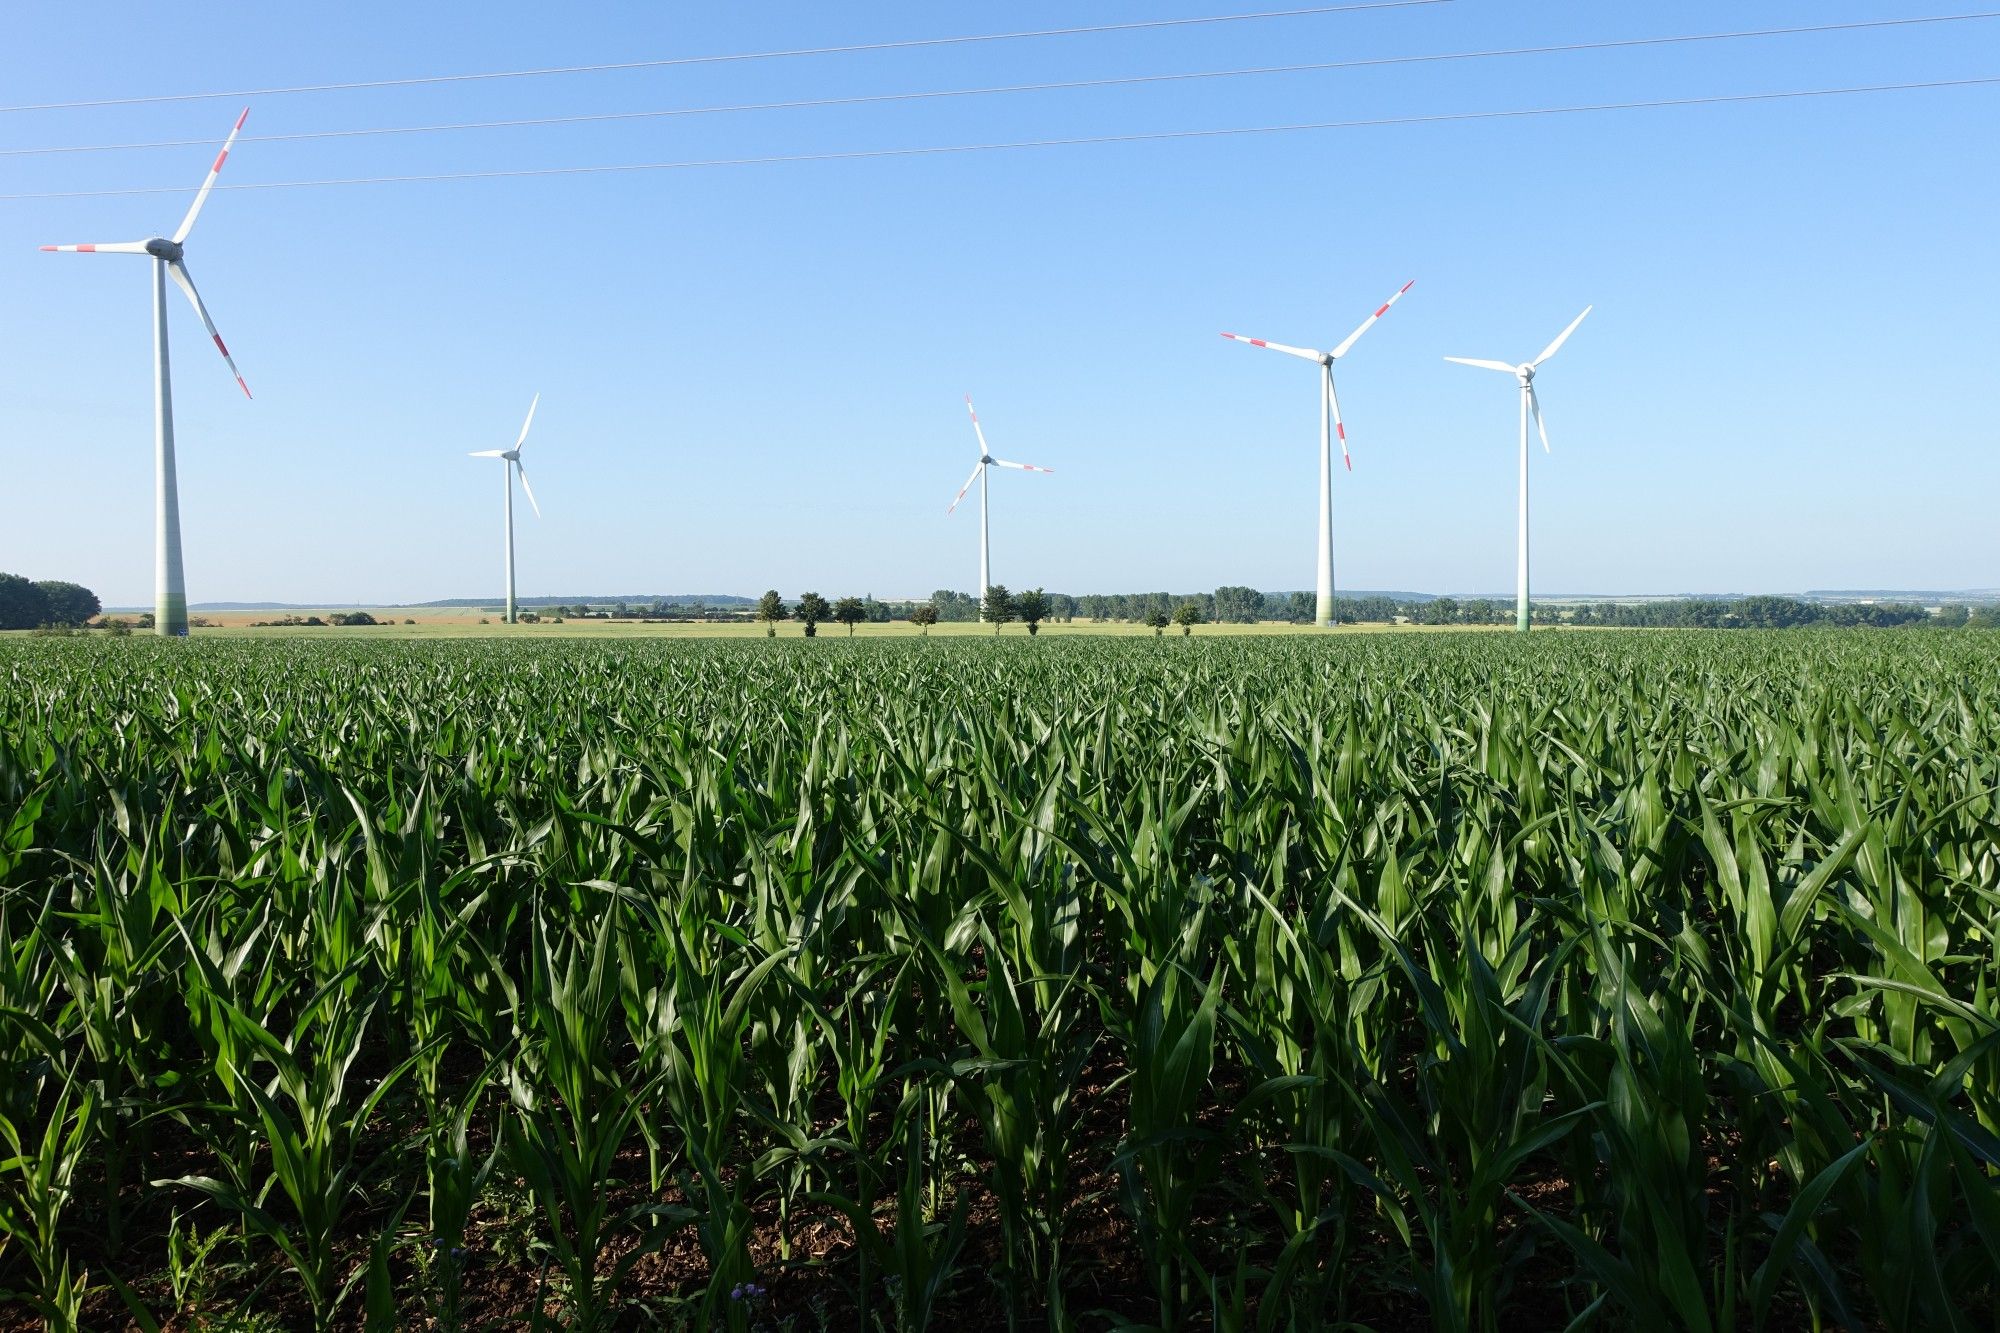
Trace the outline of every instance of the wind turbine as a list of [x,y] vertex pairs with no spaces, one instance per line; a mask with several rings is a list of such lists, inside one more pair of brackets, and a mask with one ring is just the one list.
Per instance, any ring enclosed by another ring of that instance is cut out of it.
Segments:
[[503,464],[504,517],[505,529],[504,540],[506,592],[505,623],[516,624],[516,595],[513,508],[513,478],[518,474],[522,488],[539,519],[539,509],[520,460],[521,451],[527,437],[539,400],[538,392],[534,397],[516,443],[510,450],[473,451],[469,456],[501,459]]
[[966,402],[978,443],[980,457],[974,469],[947,510],[947,516],[955,510],[975,481],[980,483],[981,492],[980,563],[978,598],[981,606],[981,621],[985,620],[984,603],[987,589],[991,586],[990,573],[987,473],[988,467],[999,467],[1029,472],[1052,473],[1054,469],[996,459],[990,455],[976,411],[968,394]]
[[1332,365],[1413,286],[1414,280],[1405,284],[1331,352],[1289,346],[1224,331],[1221,337],[1315,361],[1321,366],[1321,411],[1318,555],[1315,624],[1320,627],[1332,625],[1335,616],[1332,541],[1332,481],[1330,427],[1337,432],[1343,458],[1349,471],[1353,469],[1334,387]]
[[1519,471],[1516,629],[1524,633],[1529,630],[1529,522],[1528,423],[1531,413],[1546,453],[1551,450],[1534,383],[1537,369],[1554,356],[1594,307],[1588,306],[1534,360],[1516,365],[1494,360],[1446,357],[1446,361],[1509,373],[1517,376],[1521,394],[1519,443]]
[[170,238],[154,237],[142,241],[96,244],[48,245],[39,248],[53,252],[138,254],[151,257],[155,371],[156,553],[154,629],[158,635],[184,637],[188,632],[174,444],[165,281],[170,277],[184,292],[247,397],[250,391],[228,352],[193,283],[184,262],[184,246],[248,115],[247,107],[238,118],[181,223]]

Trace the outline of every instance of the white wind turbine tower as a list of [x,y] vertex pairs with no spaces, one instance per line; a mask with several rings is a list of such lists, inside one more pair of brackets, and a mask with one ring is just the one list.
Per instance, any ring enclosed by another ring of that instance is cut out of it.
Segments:
[[1594,307],[1588,306],[1534,360],[1517,365],[1491,360],[1446,357],[1446,361],[1513,374],[1518,378],[1521,396],[1519,440],[1519,469],[1516,630],[1524,633],[1529,630],[1529,521],[1528,423],[1531,413],[1546,453],[1551,450],[1534,383],[1536,370],[1554,356]]
[[1352,467],[1334,386],[1332,365],[1413,286],[1414,280],[1405,284],[1331,352],[1289,346],[1227,332],[1222,337],[1315,361],[1321,368],[1320,404],[1321,408],[1318,551],[1315,624],[1320,627],[1332,625],[1335,616],[1334,575],[1332,547],[1331,430],[1337,432],[1343,458],[1349,471]]
[[247,107],[237,120],[180,225],[170,238],[155,237],[135,242],[41,246],[43,251],[145,255],[152,259],[151,269],[155,363],[155,460],[156,464],[155,633],[164,636],[184,636],[188,633],[187,602],[184,582],[172,411],[165,281],[170,277],[186,295],[246,396],[250,394],[191,280],[184,261],[184,246],[247,117]]
[[506,586],[505,623],[516,624],[516,597],[513,504],[513,479],[518,474],[522,488],[539,519],[539,508],[520,460],[521,451],[527,437],[539,400],[538,392],[534,397],[516,443],[510,450],[473,451],[468,456],[503,460],[505,578]]
[[973,471],[947,510],[947,516],[954,511],[974,482],[979,481],[981,489],[980,563],[978,599],[981,605],[981,620],[984,621],[984,605],[987,589],[991,587],[990,572],[987,472],[988,467],[999,467],[1029,472],[1052,473],[1054,469],[996,459],[990,455],[976,411],[968,394],[966,402],[978,443],[980,457]]

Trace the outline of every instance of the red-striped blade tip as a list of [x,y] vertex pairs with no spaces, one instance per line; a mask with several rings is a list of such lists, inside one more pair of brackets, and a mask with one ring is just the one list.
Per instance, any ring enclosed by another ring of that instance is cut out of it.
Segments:
[[1343,456],[1346,468],[1350,473],[1352,470],[1352,462],[1351,457],[1344,452]]
[[1414,278],[1405,284],[1399,291],[1399,294],[1407,292],[1414,284]]
[[247,119],[250,109],[247,105],[240,114],[238,119],[235,123],[234,130],[240,131]]
[[252,399],[253,396],[248,388],[247,383],[239,374],[236,378],[247,399]]
[[59,247],[52,245],[43,245],[38,248],[44,252],[53,252],[57,251]]

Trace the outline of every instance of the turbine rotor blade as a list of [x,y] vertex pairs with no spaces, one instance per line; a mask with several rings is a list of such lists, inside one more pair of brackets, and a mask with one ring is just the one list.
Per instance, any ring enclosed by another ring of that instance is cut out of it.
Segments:
[[1325,380],[1325,386],[1339,445],[1347,471],[1352,472],[1352,464],[1333,379],[1330,370]]
[[540,518],[539,507],[528,481],[524,468],[517,458],[512,461],[512,465],[521,482],[525,494],[534,510],[536,517]]
[[42,252],[80,253],[119,253],[142,254],[147,253],[144,241],[120,243],[94,243],[59,245],[44,245],[39,247]]
[[1528,390],[1529,405],[1546,454],[1552,452],[1539,403],[1539,398],[1531,383]]
[[1368,331],[1415,283],[1412,279],[1388,299],[1367,319],[1329,354],[1336,360],[1345,354],[1364,333]]
[[206,201],[247,117],[249,108],[245,107],[237,120],[184,218],[171,239],[177,244],[185,241]]
[[963,500],[973,483],[978,480],[982,470],[986,465],[982,455],[982,461],[977,464],[947,510],[947,516],[954,512],[959,503]]
[[1519,368],[1514,365],[1494,360],[1464,358],[1447,356],[1443,359],[1449,362],[1481,368],[1486,368],[1505,372],[1511,374],[1516,374]]
[[1563,330],[1530,365],[1538,367],[1553,356],[1594,308],[1594,306],[1587,306],[1584,311]]
[[1030,472],[1053,473],[1054,469],[1032,465],[995,459],[992,465],[1000,467]]
[[251,397],[247,384],[238,370],[204,305],[183,262],[176,260],[168,264],[168,274],[185,293],[235,378],[247,398]]
[[1323,354],[1315,350],[1286,345],[1224,331],[1221,335],[1227,339],[1253,346],[1281,352],[1316,362],[1322,360]]
[[982,458],[991,453],[984,439],[982,427],[969,395],[968,393],[965,398],[966,403],[979,445]]
[[478,451],[469,453],[468,456],[474,457],[491,458],[504,458],[506,455],[506,451],[500,450],[489,450],[485,451]]
[[539,402],[539,393],[537,392],[534,397],[514,449],[518,451],[525,442]]

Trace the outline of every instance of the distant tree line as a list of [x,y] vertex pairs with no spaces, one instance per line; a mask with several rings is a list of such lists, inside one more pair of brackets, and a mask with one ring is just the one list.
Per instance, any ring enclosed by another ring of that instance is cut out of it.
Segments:
[[[1245,624],[1270,621],[1312,623],[1316,608],[1316,596],[1308,592],[1266,593],[1247,586],[1226,585],[1211,592],[1174,593],[1162,592],[1076,595],[1046,592],[1049,621],[1126,622],[1149,625],[1159,618],[1161,627],[1171,624],[1182,606],[1192,606],[1199,623]],[[1374,622],[1389,623],[1401,618],[1427,623],[1504,623],[1512,620],[1512,605],[1488,601],[1400,602],[1387,596],[1336,597],[1335,609],[1338,619],[1347,623]],[[931,603],[944,621],[979,621],[982,601],[964,593],[941,589],[932,594]]]
[[[871,597],[843,597],[833,602],[809,592],[791,606],[774,590],[765,593],[750,614],[774,635],[779,621],[798,620],[811,638],[821,623],[856,624],[907,621],[925,630],[936,623],[988,623],[996,628],[1019,623],[1033,636],[1043,623],[1122,622],[1150,626],[1158,633],[1173,625],[1188,633],[1195,624],[1313,623],[1317,598],[1306,592],[1265,593],[1246,586],[1228,584],[1211,592],[1070,595],[1037,588],[1017,593],[997,584],[980,597],[950,589],[937,589],[926,603],[880,602]],[[1909,603],[1817,603],[1779,596],[1754,596],[1736,599],[1674,599],[1632,603],[1532,604],[1532,623],[1657,628],[1899,627],[1919,624],[2000,628],[2000,606],[1947,605],[1937,612]],[[1484,598],[1399,599],[1384,595],[1335,598],[1335,614],[1341,623],[1407,623],[1438,626],[1512,624],[1515,612],[1512,601]]]
[[[2000,628],[2000,606],[1946,605],[1936,613],[1911,603],[1818,603],[1780,596],[1754,596],[1735,599],[1672,599],[1635,603],[1531,604],[1533,623],[1641,627],[1780,628],[1813,626],[1892,627],[1922,624]],[[1161,628],[1174,622],[1184,606],[1202,623],[1243,624],[1262,622],[1313,623],[1316,595],[1301,591],[1264,593],[1248,586],[1226,585],[1211,592],[1096,594],[1043,593],[1048,621],[1128,622]],[[1333,611],[1339,623],[1410,623],[1424,625],[1511,625],[1516,612],[1512,600],[1481,598],[1398,599],[1384,595],[1336,596]],[[981,619],[982,600],[958,591],[939,589],[929,603],[941,621],[973,622]]]
[[[1575,607],[1569,617],[1570,623],[1627,627],[1782,628],[1818,626],[1886,628],[1921,624],[1965,625],[1974,618],[1964,606],[1942,608],[1936,616],[1921,605],[1902,603],[1815,603],[1779,596],[1751,596],[1732,600],[1690,599],[1624,604],[1606,602]],[[1982,624],[2000,624],[2000,607],[1982,607],[1978,613]]]
[[101,607],[98,597],[89,589],[75,583],[57,580],[33,581],[13,573],[0,573],[0,629],[33,629],[45,627],[81,627],[99,614]]

